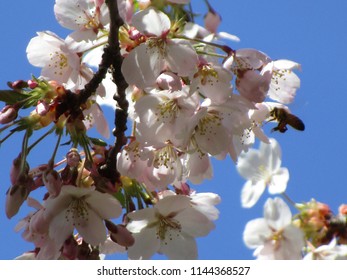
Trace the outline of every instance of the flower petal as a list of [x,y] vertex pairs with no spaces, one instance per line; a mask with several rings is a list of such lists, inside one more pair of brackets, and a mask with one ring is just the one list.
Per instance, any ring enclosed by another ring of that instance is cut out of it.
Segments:
[[263,193],[266,187],[265,181],[263,180],[253,182],[249,179],[244,185],[241,192],[241,201],[242,207],[249,208],[253,207],[256,204],[260,197]]
[[272,175],[268,190],[270,194],[278,194],[283,193],[286,189],[289,178],[289,172],[287,168],[280,168],[276,173]]
[[250,180],[255,177],[255,174],[258,173],[259,168],[262,164],[259,151],[254,149],[250,149],[247,153],[244,152],[239,155],[237,165],[237,169],[240,175],[246,179]]
[[164,240],[160,249],[160,252],[166,255],[169,259],[174,260],[176,259],[181,260],[197,259],[198,254],[197,251],[197,246],[196,242],[194,238],[183,233],[178,233],[177,230],[173,230],[172,234],[170,234],[170,240]]
[[105,219],[117,218],[121,215],[122,209],[120,204],[119,201],[109,194],[105,193],[101,193],[97,191],[93,191],[90,195],[85,198],[86,203],[87,202],[89,206],[100,218]]
[[180,39],[173,39],[168,41],[167,46],[167,53],[165,58],[168,65],[172,72],[176,73],[177,75],[182,77],[191,76],[196,73],[197,69],[198,61],[198,57],[194,49],[188,41]]
[[135,14],[132,19],[132,23],[140,33],[147,35],[154,35],[158,37],[160,37],[162,34],[167,32],[170,28],[171,24],[170,20],[168,16],[162,12],[150,7],[150,8],[141,11]]
[[157,237],[155,229],[157,228],[153,227],[151,228],[144,228],[141,232],[132,234],[135,240],[135,241],[134,245],[128,248],[128,255],[129,259],[149,259],[159,250],[160,246],[160,239]]
[[186,233],[193,237],[195,237],[206,236],[211,230],[215,228],[215,226],[211,220],[205,215],[193,208],[188,208],[179,213],[173,218],[178,221],[180,221],[179,222],[181,226],[181,231]]
[[270,138],[270,144],[267,144],[263,142],[261,142],[259,150],[260,154],[265,166],[268,168],[269,172],[272,172],[278,170],[278,169],[281,165],[281,149],[279,144],[274,138]]
[[67,208],[65,211],[62,211],[55,216],[51,221],[49,228],[49,237],[55,241],[58,245],[58,247],[63,245],[64,241],[73,233],[74,226],[73,225],[73,220],[67,211],[66,212]]
[[247,223],[243,233],[243,239],[247,247],[252,248],[256,248],[259,246],[263,245],[264,243],[271,234],[271,230],[267,224],[265,219],[263,218],[259,218],[250,221]]
[[74,222],[76,228],[80,235],[82,236],[85,241],[93,246],[97,246],[102,243],[105,242],[107,236],[106,233],[106,229],[102,219],[101,219],[99,215],[95,213],[92,209],[88,209],[88,213],[87,220],[85,216],[80,218],[75,217]]
[[156,208],[158,209],[159,213],[165,217],[169,215],[172,215],[177,214],[182,211],[190,207],[191,207],[190,202],[190,198],[186,196],[181,195],[177,195],[175,196],[167,196],[160,200],[158,202],[155,207]]
[[155,85],[157,79],[160,73],[164,66],[164,62],[160,54],[155,47],[151,48],[148,47],[147,44],[144,43],[132,50],[128,55],[123,61],[121,69],[125,79],[129,85],[136,85],[138,88],[143,89]]
[[290,209],[286,203],[281,199],[281,198],[277,197],[273,199],[269,198],[266,202],[264,206],[264,217],[270,227],[276,230],[280,230],[287,226],[291,224],[292,215]]

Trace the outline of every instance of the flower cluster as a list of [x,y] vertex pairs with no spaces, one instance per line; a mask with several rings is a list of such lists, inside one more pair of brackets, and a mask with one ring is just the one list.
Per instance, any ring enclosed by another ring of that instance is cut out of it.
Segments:
[[[57,21],[72,32],[64,39],[50,31],[39,32],[27,45],[27,58],[32,65],[41,68],[41,76],[9,83],[10,90],[0,91],[0,100],[7,103],[0,113],[1,132],[12,128],[1,144],[16,132],[24,131],[22,149],[13,164],[10,176],[12,185],[7,191],[6,214],[9,219],[17,214],[25,201],[36,210],[24,218],[16,228],[26,240],[33,243],[35,249],[19,258],[52,259],[96,259],[115,252],[127,252],[129,259],[148,259],[157,253],[166,255],[170,259],[198,259],[196,238],[208,235],[214,228],[219,215],[217,206],[222,199],[215,193],[198,193],[198,187],[190,187],[213,177],[211,158],[222,160],[229,156],[235,163],[238,171],[247,180],[241,192],[242,207],[253,207],[267,188],[270,194],[284,194],[290,177],[288,169],[281,166],[281,149],[276,140],[267,136],[265,127],[270,121],[278,124],[271,130],[285,133],[287,125],[302,131],[305,127],[301,119],[292,114],[287,106],[293,102],[301,81],[293,71],[301,68],[298,63],[285,59],[273,60],[265,53],[255,49],[233,49],[226,44],[226,40],[239,41],[238,36],[218,31],[221,17],[206,0],[207,12],[202,25],[195,23],[188,5],[191,1],[79,0],[56,0],[54,10]],[[345,234],[331,228],[347,222],[321,209],[314,211],[317,204],[296,205],[300,213],[293,217],[289,208],[281,198],[267,199],[264,209],[264,218],[253,220],[246,225],[244,236],[245,245],[255,250],[256,258],[284,259],[320,258],[324,255],[341,258],[345,255]],[[56,141],[49,162],[34,168],[29,167],[28,156],[49,135],[55,133]],[[115,143],[105,143],[110,137],[110,130],[102,109],[103,104],[115,109]],[[41,188],[45,192],[42,202],[34,199],[31,193]],[[56,161],[57,151],[68,147],[62,161]],[[90,137],[92,127],[96,128],[102,138]],[[19,109],[24,115],[29,107],[33,109],[27,116],[19,117]],[[259,151],[252,148],[257,141],[261,142]],[[40,132],[44,132],[40,137],[31,138]],[[126,129],[131,122],[132,130]],[[65,146],[60,144],[66,138]]]

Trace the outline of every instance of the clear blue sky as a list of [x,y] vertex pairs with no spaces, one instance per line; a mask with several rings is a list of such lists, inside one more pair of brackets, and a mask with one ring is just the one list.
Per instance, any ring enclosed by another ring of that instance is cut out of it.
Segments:
[[[229,44],[233,48],[256,48],[266,53],[273,59],[286,58],[301,63],[303,71],[298,73],[301,80],[301,87],[294,102],[289,108],[306,123],[306,132],[300,132],[290,129],[284,134],[272,133],[271,137],[277,138],[282,148],[283,166],[289,167],[290,177],[287,193],[296,202],[308,201],[313,198],[330,205],[335,212],[341,203],[347,203],[346,162],[347,155],[346,144],[346,111],[347,91],[346,87],[347,73],[344,68],[347,64],[347,2],[343,0],[330,1],[274,0],[255,1],[251,0],[210,0],[211,4],[221,15],[223,19],[220,31],[227,31],[240,37],[241,42]],[[222,202],[218,207],[221,213],[215,229],[208,237],[198,239],[200,259],[252,259],[252,251],[246,248],[242,241],[242,233],[245,225],[249,220],[262,216],[262,208],[268,193],[251,209],[242,209],[240,203],[240,191],[244,181],[238,174],[232,161],[228,159],[224,161],[214,161],[214,179],[206,182],[196,189],[202,192],[212,191],[222,196]],[[0,1],[0,23],[2,27],[0,51],[0,88],[5,90],[7,81],[30,78],[31,74],[39,75],[39,69],[32,67],[27,60],[25,50],[30,39],[35,36],[36,31],[50,30],[63,37],[67,34],[54,19],[53,10],[54,0],[34,0],[30,1]],[[6,143],[0,148],[0,259],[12,259],[24,251],[33,249],[32,244],[25,242],[13,229],[18,221],[27,214],[27,210],[21,212],[11,220],[6,219],[4,212],[5,193],[9,185],[9,170],[12,160],[20,151],[20,142],[18,138]],[[205,10],[201,0],[192,0],[197,12]],[[35,160],[39,163],[44,163],[50,157],[43,152]]]

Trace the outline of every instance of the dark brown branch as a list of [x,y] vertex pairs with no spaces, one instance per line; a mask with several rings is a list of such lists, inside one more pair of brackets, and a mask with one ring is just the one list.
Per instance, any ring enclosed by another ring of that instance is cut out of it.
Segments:
[[108,69],[112,69],[112,75],[114,83],[117,85],[117,92],[114,96],[114,100],[117,102],[118,106],[115,112],[115,127],[113,134],[116,138],[114,147],[110,151],[108,158],[105,164],[99,168],[100,175],[107,178],[113,183],[119,182],[120,175],[116,168],[117,162],[117,155],[126,143],[125,131],[127,130],[128,104],[126,98],[125,91],[128,86],[121,71],[121,67],[123,59],[121,55],[118,37],[119,29],[124,23],[119,14],[117,0],[107,0],[106,3],[108,7],[110,16],[110,30],[108,40],[108,44],[104,49],[101,63],[98,70],[93,77],[78,94],[68,91],[67,92],[65,98],[57,105],[56,112],[56,118],[58,119],[60,115],[65,114],[69,115],[72,119],[80,117],[82,113],[81,105],[85,103],[91,95],[95,93],[98,87],[106,75]]
[[117,155],[126,143],[125,131],[127,130],[128,104],[125,92],[128,85],[121,71],[121,67],[123,59],[121,55],[118,37],[119,29],[124,23],[119,14],[117,0],[106,0],[109,9],[111,22],[108,43],[109,46],[112,51],[112,74],[113,80],[117,86],[117,93],[113,96],[118,105],[115,112],[115,128],[112,134],[116,137],[115,146],[110,151],[106,164],[99,169],[100,174],[110,179],[112,183],[120,182],[120,175],[117,169]]

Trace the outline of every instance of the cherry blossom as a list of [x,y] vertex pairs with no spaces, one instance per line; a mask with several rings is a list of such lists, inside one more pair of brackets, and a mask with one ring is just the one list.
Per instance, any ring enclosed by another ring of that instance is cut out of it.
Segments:
[[300,79],[292,70],[301,68],[300,64],[289,60],[277,60],[267,64],[263,69],[261,73],[271,71],[272,75],[270,86],[268,93],[268,97],[276,101],[286,104],[293,102],[297,90],[300,86]]
[[269,198],[264,205],[264,218],[260,218],[252,220],[247,223],[243,234],[243,238],[246,246],[252,249],[255,249],[254,254],[258,259],[302,259],[302,249],[304,245],[304,235],[301,230],[292,224],[292,214],[287,204],[280,198],[277,197],[273,199]]
[[64,185],[61,190],[61,193],[55,198],[48,198],[45,203],[45,218],[50,220],[49,227],[49,236],[59,244],[61,244],[73,233],[74,227],[85,241],[95,246],[96,246],[102,243],[106,240],[106,230],[102,220],[106,219],[117,218],[121,213],[121,207],[118,201],[110,195],[93,190],[93,188],[79,188],[69,185]]
[[198,72],[194,76],[191,82],[190,91],[192,93],[198,91],[207,98],[211,99],[213,103],[220,104],[225,102],[232,93],[232,87],[231,85],[232,75],[230,72],[218,65],[214,65],[205,61],[201,61]]
[[330,243],[326,245],[322,245],[317,248],[310,248],[308,253],[305,255],[304,260],[346,260],[347,258],[347,245],[338,245],[336,239],[334,237]]
[[196,52],[188,41],[181,39],[170,39],[168,36],[171,27],[170,20],[167,15],[153,8],[149,8],[134,14],[132,21],[133,26],[141,33],[148,37],[145,43],[141,44],[131,51],[125,58],[122,65],[122,72],[126,80],[129,84],[134,85],[142,89],[155,85],[156,80],[162,71],[170,70],[180,76],[184,77],[193,75],[196,71],[198,60]]
[[270,139],[270,145],[262,142],[260,144],[259,150],[251,149],[246,153],[242,153],[238,158],[237,169],[241,176],[248,180],[243,187],[241,197],[242,206],[248,208],[254,206],[268,185],[269,194],[276,194],[283,193],[286,189],[289,178],[289,172],[287,168],[281,167],[281,150],[278,142],[274,139]]
[[[135,105],[135,110],[137,113],[137,118],[135,119],[138,123],[137,128],[137,140],[143,143],[147,146],[154,146],[161,145],[168,141],[177,147],[184,148],[190,138],[189,131],[191,131],[193,125],[191,120],[199,106],[199,98],[196,94],[190,95],[188,94],[187,89],[180,91],[173,91],[168,90],[164,91],[152,91],[152,94],[144,96],[137,101]],[[153,139],[154,134],[157,136]]]
[[30,213],[16,225],[15,230],[18,231],[23,230],[22,235],[26,241],[34,243],[37,250],[33,256],[32,255],[33,259],[57,259],[61,256],[60,249],[63,244],[58,244],[55,240],[49,237],[48,230],[49,222],[44,218],[45,207],[36,200],[30,197],[27,200],[28,206],[37,210]]
[[106,138],[110,138],[110,131],[107,120],[105,118],[101,108],[100,107],[98,103],[93,102],[89,109],[83,111],[84,116],[84,121],[83,121],[86,128],[86,129],[90,129],[91,127],[95,127],[100,134]]
[[93,74],[92,70],[82,63],[81,64],[81,59],[78,54],[70,50],[68,44],[62,39],[52,32],[47,31],[43,32],[38,32],[36,37],[31,39],[27,47],[27,54],[29,62],[33,65],[42,68],[41,74],[43,78],[54,80],[61,84],[64,84],[69,89],[82,89],[87,82],[89,81]]
[[57,0],[54,6],[54,10],[57,21],[64,27],[74,30],[97,30],[101,26],[106,26],[109,22],[109,17],[107,7],[105,4],[104,0],[71,0]]
[[[212,159],[224,160],[229,155],[241,176],[247,180],[241,191],[241,205],[248,208],[254,206],[267,187],[270,194],[285,194],[290,172],[282,164],[280,144],[274,139],[269,137],[264,126],[273,121],[280,123],[279,117],[273,120],[273,109],[278,108],[291,112],[285,104],[293,102],[301,81],[294,72],[301,64],[286,59],[274,60],[263,52],[255,49],[232,49],[224,40],[240,41],[238,37],[219,30],[222,17],[206,0],[204,26],[195,23],[196,14],[189,0],[148,1],[119,0],[115,1],[95,0],[56,0],[54,7],[55,18],[61,26],[70,30],[65,39],[50,31],[39,32],[27,45],[27,58],[32,65],[41,68],[41,77],[9,83],[10,90],[0,91],[0,99],[6,103],[0,111],[1,132],[11,131],[1,139],[1,144],[17,132],[26,131],[19,155],[13,162],[10,174],[11,185],[6,194],[6,216],[10,219],[18,213],[25,201],[34,210],[21,219],[14,230],[22,232],[23,239],[33,244],[33,250],[17,257],[17,259],[103,259],[110,254],[127,252],[129,259],[148,259],[158,252],[170,259],[198,259],[197,238],[208,235],[214,228],[220,213],[217,207],[222,198],[217,194],[210,192],[200,193],[197,186],[214,177]],[[264,207],[264,217],[248,222],[243,235],[246,246],[254,250],[256,259],[301,259],[305,253],[307,259],[328,259],[345,258],[347,254],[340,228],[345,221],[346,207],[342,204],[339,215],[335,216],[325,204],[295,204],[299,218],[293,221],[289,207],[280,198],[268,199]],[[51,153],[49,162],[29,168],[29,161],[48,135],[59,136],[53,148],[45,147],[45,152]],[[115,113],[114,126],[110,128],[101,106],[109,106]],[[46,192],[41,202],[32,198],[36,189]],[[59,152],[67,148],[64,159],[58,159]],[[108,144],[111,128],[116,139]],[[259,150],[252,148],[257,140],[261,141]],[[121,217],[121,221],[111,221]]]
[[167,196],[157,202],[153,208],[148,208],[127,214],[130,220],[127,226],[128,230],[132,232],[135,239],[135,244],[128,249],[128,255],[130,259],[149,259],[154,253],[158,252],[164,254],[170,259],[197,259],[197,250],[195,238],[207,235],[214,227],[213,223],[204,215],[195,209],[191,207],[191,199],[186,196],[178,195],[176,196]]

